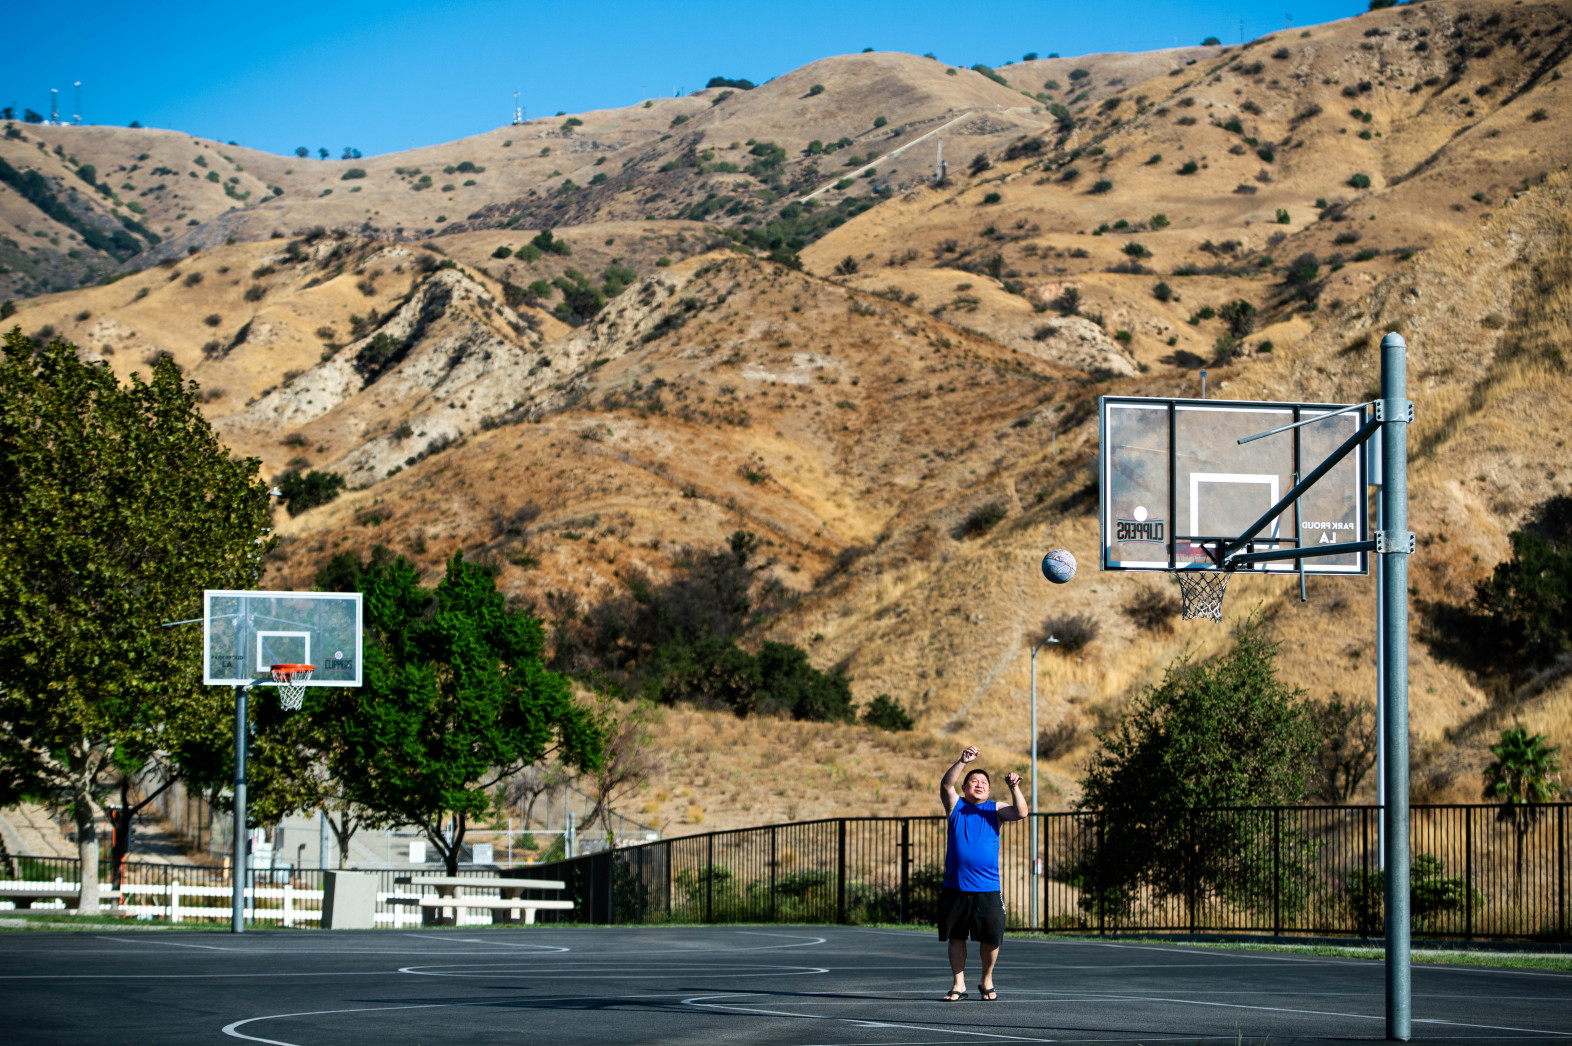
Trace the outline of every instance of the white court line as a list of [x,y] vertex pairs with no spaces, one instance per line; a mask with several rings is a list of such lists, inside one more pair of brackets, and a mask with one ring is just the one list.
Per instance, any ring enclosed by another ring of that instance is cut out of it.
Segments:
[[[1202,1000],[1120,995],[1108,994],[1098,999],[1089,997],[1086,1001],[1167,1003],[1171,1004],[1299,1014],[1341,1017],[1374,1021],[1385,1021],[1385,1014],[1371,1015],[1333,1011],[1318,1011],[1284,1007],[1276,1007]],[[1572,1038],[1572,1032],[1477,1024],[1430,1018],[1413,1018],[1413,1023],[1436,1024],[1458,1027]]]
[[[546,952],[565,953],[571,951],[569,947],[531,943],[527,942],[513,943],[501,941],[489,941],[477,938],[471,939],[444,937],[433,935],[425,939],[440,940],[461,943],[468,943],[513,948],[532,949]],[[407,934],[404,936],[415,936]]]
[[224,951],[235,951],[240,949],[203,945],[135,938],[131,939],[101,935],[92,935],[97,939],[104,940],[120,944],[156,944],[171,947]]
[[[827,968],[799,966],[737,966],[718,962],[662,964],[648,963],[623,963],[609,961],[602,963],[584,962],[559,966],[531,966],[523,969],[517,964],[450,964],[439,966],[412,966],[401,968],[396,972],[413,976],[468,978],[528,977],[532,980],[568,980],[589,976],[603,980],[656,979],[702,976],[722,976],[729,978],[781,977],[824,974],[830,972]],[[628,971],[624,973],[605,973],[607,969]],[[738,969],[759,971],[738,974]]]
[[737,931],[741,934],[770,937],[803,938],[799,943],[779,945],[763,946],[757,948],[737,949],[741,951],[752,951],[807,947],[825,943],[827,938],[793,934],[771,933],[759,931]]
[[[1008,1041],[1048,1043],[1058,1041],[1050,1038],[1021,1036],[990,1032],[976,1032],[947,1028],[936,1028],[922,1025],[845,1017],[796,1013],[789,1011],[770,1010],[757,1007],[735,1006],[705,1001],[711,999],[721,999],[758,997],[758,993],[726,993],[728,994],[695,996],[681,1000],[683,1004],[699,1008],[803,1020],[819,1020],[871,1028],[895,1028],[944,1034],[968,1036],[968,1042],[978,1038],[994,1039]],[[800,993],[800,997],[812,998],[822,993]]]
[[[1479,966],[1424,962],[1410,963],[1413,972],[1443,972],[1492,974],[1514,976],[1548,977],[1554,979],[1572,979],[1572,973],[1504,967]],[[1149,945],[1129,943],[1063,939],[1023,938],[1010,938],[1010,943],[1037,945],[1087,946],[1123,950],[1140,950],[1197,956],[1205,954],[1201,948]],[[1354,959],[1330,956],[1251,954],[1251,958],[1265,962],[1313,963],[1318,964],[1369,967],[1381,965],[1382,958],[1374,956],[1368,959]],[[898,931],[870,931],[863,932],[879,932],[898,933]],[[1228,957],[1220,953],[1219,958]]]

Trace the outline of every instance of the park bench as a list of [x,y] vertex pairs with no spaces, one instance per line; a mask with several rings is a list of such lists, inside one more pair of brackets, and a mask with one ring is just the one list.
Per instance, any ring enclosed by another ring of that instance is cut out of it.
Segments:
[[[398,877],[394,883],[434,887],[437,895],[390,897],[388,903],[421,906],[424,925],[448,925],[444,909],[452,909],[455,925],[459,909],[490,910],[494,922],[517,923],[521,912],[524,924],[534,924],[536,911],[540,909],[570,911],[574,908],[573,901],[523,898],[524,890],[564,890],[565,882],[558,880],[538,880],[496,877],[467,877],[430,875]],[[490,897],[458,892],[462,890],[498,890],[501,897]]]
[[[64,883],[52,882],[0,881],[0,901],[11,901],[17,910],[31,909],[36,901],[50,900],[76,901],[81,891],[79,886]],[[101,883],[99,890],[100,901],[119,899],[121,892]]]

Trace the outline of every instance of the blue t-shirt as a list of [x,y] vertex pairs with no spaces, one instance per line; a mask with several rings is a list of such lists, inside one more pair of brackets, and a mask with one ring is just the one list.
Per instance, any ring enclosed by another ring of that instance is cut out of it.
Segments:
[[991,892],[1001,890],[999,865],[1000,835],[997,803],[991,799],[975,805],[959,798],[948,816],[944,887],[970,892]]

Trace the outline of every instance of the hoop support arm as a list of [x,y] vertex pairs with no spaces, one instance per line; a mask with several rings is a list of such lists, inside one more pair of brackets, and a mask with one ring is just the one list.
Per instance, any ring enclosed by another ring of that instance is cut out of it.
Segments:
[[1303,548],[1285,549],[1235,555],[1227,560],[1230,565],[1294,559],[1298,560],[1309,557],[1337,555],[1379,551],[1378,542],[1374,540],[1356,542],[1349,542],[1323,546],[1310,546]]
[[[1245,558],[1237,555],[1237,550],[1254,540],[1257,532],[1288,507],[1355,449],[1367,440],[1380,428],[1382,420],[1372,417],[1354,434],[1253,523],[1242,531],[1241,536],[1221,547],[1214,558],[1221,565],[1241,561]],[[1353,542],[1340,547],[1345,550],[1353,548]],[[1258,557],[1266,553],[1255,553]]]

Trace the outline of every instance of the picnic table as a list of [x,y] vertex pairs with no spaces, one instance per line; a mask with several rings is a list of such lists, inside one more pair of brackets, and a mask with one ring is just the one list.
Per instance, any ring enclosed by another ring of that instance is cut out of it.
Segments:
[[[522,896],[525,890],[564,890],[566,883],[559,880],[538,880],[514,878],[423,875],[398,877],[394,883],[435,888],[437,894],[389,898],[388,903],[417,905],[422,908],[423,925],[449,925],[446,909],[453,909],[452,921],[456,923],[458,909],[491,910],[493,922],[517,923],[521,912],[524,925],[534,924],[536,910],[573,910],[574,904],[569,900],[526,898]],[[501,896],[481,896],[460,890],[497,890]]]

